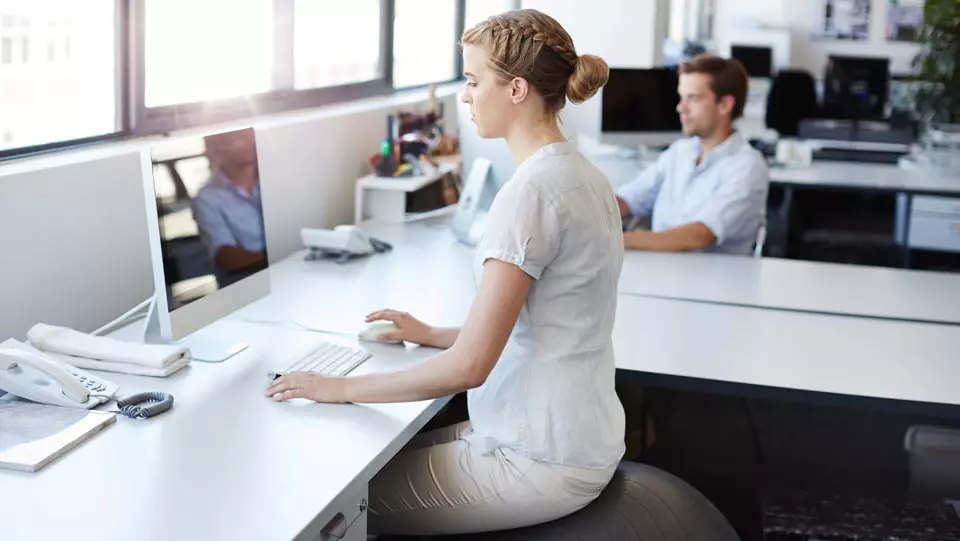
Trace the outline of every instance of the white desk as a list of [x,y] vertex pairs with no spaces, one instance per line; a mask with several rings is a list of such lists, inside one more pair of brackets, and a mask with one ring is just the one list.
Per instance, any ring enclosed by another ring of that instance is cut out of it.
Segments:
[[752,308],[642,297],[620,296],[613,340],[619,369],[659,375],[864,397],[960,406],[960,395],[956,383],[960,377],[960,364],[956,361],[960,346],[960,331],[951,326],[784,311],[771,311]]
[[[469,248],[457,245],[450,236],[434,236],[436,242],[403,242],[403,230],[389,239],[399,245],[394,252],[341,266],[329,261],[307,262],[294,258],[274,267],[272,295],[200,332],[235,334],[252,345],[251,349],[221,364],[195,364],[168,379],[156,379],[103,373],[121,385],[121,396],[144,390],[163,390],[176,396],[173,410],[143,422],[124,418],[34,475],[0,469],[0,537],[5,541],[56,539],[83,541],[203,539],[257,540],[314,539],[337,511],[345,509],[358,494],[364,495],[367,482],[435,413],[445,401],[382,405],[318,405],[299,401],[277,404],[263,396],[269,370],[305,352],[317,339],[337,339],[273,326],[239,322],[239,318],[290,319],[306,324],[344,329],[358,328],[365,313],[386,306],[402,307],[438,324],[455,324],[463,320],[475,290],[460,271],[469,272]],[[375,356],[356,372],[392,370],[428,356],[430,349],[368,344]]]
[[[777,310],[652,298],[620,294],[614,337],[618,369],[806,391],[941,404],[960,405],[960,396],[954,382],[960,379],[960,329],[955,326]],[[372,227],[370,234],[394,244],[394,251],[362,260],[359,273],[352,264],[323,271],[323,276],[336,278],[337,283],[352,282],[351,289],[372,281],[382,290],[366,298],[366,306],[352,308],[349,302],[340,303],[348,321],[372,308],[382,298],[388,298],[391,306],[402,308],[432,322],[456,324],[467,312],[474,290],[471,262],[474,249],[454,241],[445,223],[433,221],[413,225]],[[685,272],[680,257],[663,272]],[[848,299],[866,298],[872,289]],[[308,317],[312,307],[304,307],[302,319]],[[306,265],[304,272],[322,276]],[[875,305],[890,309],[892,301]],[[421,296],[437,295],[432,303]],[[314,319],[313,325],[322,326],[327,322]],[[630,267],[625,263],[621,284]],[[627,253],[627,261],[642,253]],[[860,284],[847,282],[852,289]]]
[[892,165],[818,160],[808,167],[770,167],[770,181],[774,183],[813,187],[875,190],[914,193],[960,194],[960,178],[945,176],[934,170],[922,169],[905,169]]
[[630,251],[626,253],[619,286],[620,293],[766,308],[895,319],[960,324],[960,274],[928,271],[918,271],[770,258],[758,258],[717,254],[679,254]]
[[[960,195],[960,176],[947,176],[933,169],[905,169],[894,165],[839,161],[817,160],[807,167],[773,166],[769,168],[771,183],[808,187],[886,191],[910,193],[924,193],[944,195]],[[608,177],[615,188],[631,181],[644,169],[654,163],[655,156],[651,155],[644,161],[608,153],[588,156]]]
[[[197,539],[266,540],[311,539],[339,511],[364,492],[370,479],[442,405],[443,400],[391,405],[318,405],[306,402],[277,404],[262,396],[268,370],[307,350],[315,340],[336,338],[241,321],[247,319],[294,320],[302,324],[332,330],[354,330],[368,311],[387,306],[407,310],[432,323],[449,326],[463,321],[475,292],[471,270],[472,249],[454,241],[445,225],[420,224],[377,228],[370,233],[393,244],[395,250],[339,266],[329,261],[305,262],[295,257],[274,267],[274,292],[268,297],[201,332],[241,335],[253,348],[221,364],[197,364],[165,380],[106,374],[122,385],[121,395],[143,390],[162,390],[176,395],[172,411],[146,421],[121,420],[35,475],[0,470],[0,526],[4,541],[63,539],[82,541]],[[956,327],[786,312],[620,295],[614,338],[619,368],[652,374],[960,406]],[[357,372],[391,370],[426,357],[429,349],[366,344],[376,355]]]

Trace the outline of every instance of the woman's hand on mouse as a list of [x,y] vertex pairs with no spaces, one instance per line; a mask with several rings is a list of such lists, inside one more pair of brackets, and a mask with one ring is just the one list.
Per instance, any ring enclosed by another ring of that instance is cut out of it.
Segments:
[[295,398],[302,398],[322,403],[346,403],[345,394],[345,382],[343,378],[329,377],[315,373],[305,372],[293,372],[282,376],[273,381],[264,394],[277,402],[280,402]]
[[389,309],[385,309],[368,314],[365,320],[368,324],[377,321],[389,321],[397,327],[397,331],[389,331],[380,334],[377,339],[383,341],[399,340],[427,346],[433,346],[432,340],[434,332],[433,327],[422,322],[408,313]]

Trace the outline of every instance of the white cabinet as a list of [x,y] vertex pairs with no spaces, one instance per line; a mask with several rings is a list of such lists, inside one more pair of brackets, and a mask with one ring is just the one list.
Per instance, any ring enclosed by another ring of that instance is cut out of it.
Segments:
[[932,196],[914,196],[911,208],[908,237],[908,247],[915,248],[954,252],[960,252],[960,198],[955,198]]

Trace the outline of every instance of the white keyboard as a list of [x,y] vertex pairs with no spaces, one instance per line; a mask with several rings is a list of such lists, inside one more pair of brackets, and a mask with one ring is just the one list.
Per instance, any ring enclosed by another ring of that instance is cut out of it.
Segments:
[[295,372],[315,372],[329,376],[344,376],[371,357],[370,353],[361,349],[333,344],[325,342],[316,349],[281,371],[270,372],[271,379],[275,379],[284,374]]

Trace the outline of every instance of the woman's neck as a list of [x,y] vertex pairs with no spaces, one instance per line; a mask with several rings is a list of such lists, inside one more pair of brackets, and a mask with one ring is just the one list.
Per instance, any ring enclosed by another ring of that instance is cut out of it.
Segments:
[[566,138],[560,129],[555,119],[549,121],[531,122],[518,122],[505,138],[515,162],[519,165],[542,148],[550,144],[566,142]]

